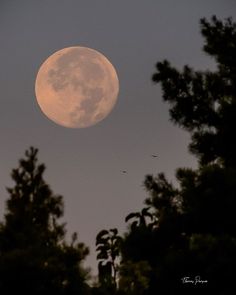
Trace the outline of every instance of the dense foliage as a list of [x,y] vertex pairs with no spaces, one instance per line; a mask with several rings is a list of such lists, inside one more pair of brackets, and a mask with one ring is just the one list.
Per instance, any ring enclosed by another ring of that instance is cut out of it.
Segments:
[[213,290],[215,294],[236,294],[234,279],[236,264],[236,220],[235,216],[236,204],[236,142],[233,137],[236,129],[236,25],[230,18],[222,21],[214,17],[209,21],[203,18],[200,23],[202,34],[205,40],[204,51],[216,61],[217,71],[195,71],[187,65],[180,72],[165,60],[156,64],[156,71],[152,77],[154,82],[161,84],[164,100],[170,104],[170,116],[172,121],[189,132],[191,137],[189,149],[198,158],[198,169],[180,168],[176,170],[177,187],[173,186],[166,178],[164,174],[160,173],[155,177],[151,175],[147,175],[144,183],[149,195],[145,202],[147,206],[139,213],[132,213],[128,216],[126,221],[134,220],[122,240],[119,274],[119,283],[116,290],[116,294],[174,294],[179,291],[183,294],[203,294]]
[[85,281],[87,274],[86,270],[81,267],[81,262],[88,253],[88,249],[82,243],[78,243],[76,234],[73,234],[72,239],[70,243],[66,242],[65,237],[65,225],[59,223],[59,219],[63,214],[63,206],[62,197],[54,194],[43,178],[45,166],[37,163],[37,149],[31,148],[26,153],[25,158],[20,160],[18,168],[12,170],[12,178],[15,183],[15,187],[7,189],[10,195],[7,201],[5,219],[0,228],[0,294],[70,294],[86,294],[88,289]]

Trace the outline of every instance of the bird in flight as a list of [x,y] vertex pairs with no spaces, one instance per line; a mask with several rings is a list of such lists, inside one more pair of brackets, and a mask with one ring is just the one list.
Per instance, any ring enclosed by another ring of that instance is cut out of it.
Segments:
[[127,173],[127,171],[126,170],[122,170],[122,173]]
[[157,158],[159,156],[152,154],[154,155],[150,155],[154,158]]

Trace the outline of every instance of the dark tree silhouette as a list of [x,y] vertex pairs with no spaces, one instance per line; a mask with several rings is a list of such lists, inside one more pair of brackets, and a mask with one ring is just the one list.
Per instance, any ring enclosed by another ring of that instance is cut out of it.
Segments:
[[25,158],[20,160],[18,168],[12,170],[12,178],[15,183],[14,188],[7,188],[10,196],[6,203],[6,209],[5,220],[1,223],[0,232],[0,294],[87,294],[88,288],[86,283],[87,271],[81,267],[81,263],[88,253],[88,250],[83,243],[78,243],[76,234],[73,234],[71,243],[66,242],[65,237],[65,225],[59,223],[59,218],[63,217],[63,202],[61,196],[54,195],[47,183],[43,180],[43,174],[46,167],[42,164],[38,164],[37,156],[38,150],[31,147],[25,154]]
[[118,235],[118,230],[115,228],[108,230],[103,230],[99,232],[96,238],[96,251],[98,252],[97,256],[98,262],[99,260],[98,266],[99,280],[100,290],[105,294],[115,294],[117,287],[117,282],[118,260],[120,255],[120,251],[122,240],[121,236]]
[[[128,214],[129,215],[125,218],[125,222],[127,222],[131,220],[129,219],[134,219],[136,220],[132,222],[131,227],[132,230],[135,230],[136,227],[142,227],[146,228],[149,225],[153,226],[156,223],[153,223],[154,216],[149,212],[149,207],[145,208],[143,208],[141,212],[137,212]],[[147,225],[147,218],[149,218],[152,222]]]
[[[161,172],[157,177],[147,175],[145,181],[145,186],[150,195],[145,202],[151,209],[157,223],[152,227],[139,226],[141,222],[134,223],[124,237],[121,264],[120,281],[129,282],[134,290],[140,290],[140,280],[132,279],[132,275],[128,276],[128,270],[134,270],[137,263],[145,263],[146,269],[143,279],[143,294],[174,294],[179,291],[183,294],[209,294],[209,290],[217,294],[236,294],[234,279],[236,266],[236,220],[235,216],[236,204],[236,142],[234,138],[236,123],[236,24],[229,18],[222,22],[214,16],[210,21],[204,19],[200,21],[202,34],[205,40],[204,51],[217,61],[217,71],[195,71],[186,65],[181,71],[174,68],[168,61],[158,62],[156,66],[156,72],[153,76],[153,82],[161,84],[164,100],[170,104],[170,116],[173,122],[188,131],[191,135],[190,152],[196,155],[199,161],[198,169],[178,168],[176,174],[178,186],[174,187]],[[127,288],[127,283],[123,289],[120,285],[122,294],[133,294]],[[142,215],[131,213],[129,217],[141,219]],[[184,283],[183,277],[188,277],[195,283]],[[208,283],[195,282],[195,278],[200,279]]]
[[119,271],[120,275],[119,286],[119,291],[116,293],[122,295],[122,294],[137,295],[143,295],[147,294],[149,286],[150,280],[150,276],[151,268],[147,261],[141,261],[134,262],[130,260],[129,260],[122,264]]
[[217,64],[217,71],[213,72],[207,71],[204,72],[196,71],[187,66],[180,72],[173,68],[168,61],[158,62],[156,66],[157,71],[153,76],[153,81],[162,84],[163,96],[164,100],[170,103],[170,116],[173,121],[190,132],[192,139],[190,146],[190,150],[197,155],[202,164],[207,164],[216,161],[227,166],[231,166],[236,164],[236,143],[231,139],[234,133],[236,104],[235,102],[236,88],[236,60],[235,56],[236,40],[236,25],[230,18],[223,22],[219,20],[214,16],[211,23],[204,19],[201,20],[201,32],[205,39],[204,51],[216,60]]

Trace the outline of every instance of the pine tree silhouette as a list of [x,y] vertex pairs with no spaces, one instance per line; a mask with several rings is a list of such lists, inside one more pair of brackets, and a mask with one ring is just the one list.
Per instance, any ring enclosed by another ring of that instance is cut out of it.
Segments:
[[76,294],[83,292],[85,295],[88,289],[86,282],[86,271],[81,266],[82,261],[88,253],[88,249],[83,244],[77,242],[76,234],[73,235],[71,243],[67,243],[65,239],[65,224],[59,223],[59,219],[63,216],[63,203],[62,196],[54,195],[48,184],[44,181],[43,174],[46,167],[42,164],[38,164],[37,154],[38,150],[32,147],[25,154],[25,158],[20,160],[18,169],[13,169],[11,176],[15,184],[13,188],[7,188],[10,196],[6,203],[6,210],[5,219],[0,228],[0,294]]

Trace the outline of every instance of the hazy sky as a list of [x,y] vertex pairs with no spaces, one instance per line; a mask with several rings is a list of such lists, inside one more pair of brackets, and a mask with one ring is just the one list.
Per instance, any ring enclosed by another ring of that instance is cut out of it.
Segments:
[[[64,195],[65,209],[64,217],[69,232],[78,231],[80,239],[91,248],[91,254],[86,263],[94,268],[96,264],[94,248],[95,238],[100,229],[118,227],[121,231],[125,229],[124,217],[129,213],[141,209],[147,194],[142,186],[146,174],[156,174],[163,171],[174,181],[174,172],[177,167],[189,166],[194,167],[197,161],[187,152],[188,135],[169,122],[168,108],[162,101],[160,87],[151,83],[151,77],[155,70],[155,63],[167,57],[178,68],[188,63],[197,69],[214,68],[214,63],[200,51],[204,42],[199,31],[199,19],[215,14],[219,17],[233,16],[236,21],[236,0],[112,0],[0,0],[0,133],[1,139],[0,162],[0,219],[2,219],[7,195],[5,187],[11,185],[10,170],[15,167],[27,148],[32,145],[39,148],[39,160],[47,165],[45,177],[55,193]],[[120,91],[117,104],[109,116],[97,125],[83,129],[68,129],[57,125],[47,119],[40,110],[35,99],[34,84],[38,68],[47,57],[59,49],[77,45],[93,48],[104,54],[116,68],[120,84]],[[157,154],[159,158],[152,158],[150,154]],[[128,170],[125,175],[121,170]]]

